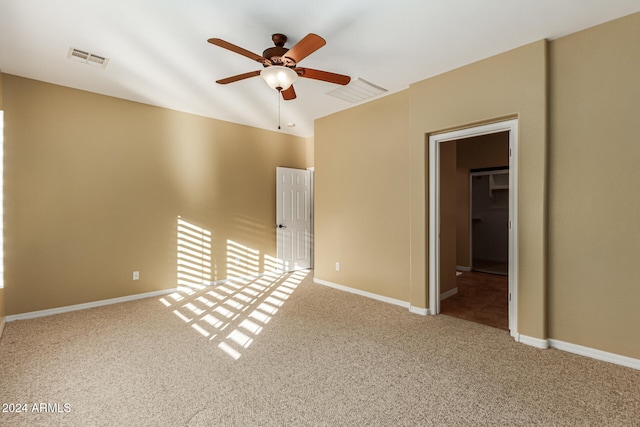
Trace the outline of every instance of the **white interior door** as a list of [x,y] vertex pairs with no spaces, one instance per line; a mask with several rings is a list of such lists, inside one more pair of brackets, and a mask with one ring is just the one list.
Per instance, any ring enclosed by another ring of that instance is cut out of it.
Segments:
[[292,271],[302,269],[312,268],[312,250],[313,244],[312,221],[312,202],[313,198],[312,175],[311,171],[298,169],[278,167],[276,173],[276,208],[277,256],[284,271]]

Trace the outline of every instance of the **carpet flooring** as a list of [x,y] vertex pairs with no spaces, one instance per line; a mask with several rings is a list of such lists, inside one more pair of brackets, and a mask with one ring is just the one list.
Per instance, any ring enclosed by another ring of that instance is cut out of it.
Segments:
[[0,412],[0,426],[414,426],[519,425],[634,426],[640,421],[640,371],[553,350],[541,350],[517,343],[504,331],[443,315],[424,317],[410,313],[406,309],[311,283],[310,271],[198,289],[185,288],[175,294],[7,324],[0,342],[0,402],[27,405],[27,412]]

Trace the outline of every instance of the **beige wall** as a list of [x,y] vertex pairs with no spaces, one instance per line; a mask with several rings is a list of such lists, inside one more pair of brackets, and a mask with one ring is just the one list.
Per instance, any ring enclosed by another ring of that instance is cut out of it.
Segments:
[[[545,186],[546,167],[547,41],[540,41],[412,85],[408,90],[317,120],[315,138],[316,188],[316,277],[343,285],[408,302],[415,307],[428,308],[428,238],[426,226],[428,221],[428,164],[427,135],[449,129],[518,116],[520,139],[520,269],[519,332],[533,337],[546,338],[545,296],[546,292],[546,205]],[[343,271],[335,272],[336,261],[342,261]]]
[[[274,166],[316,167],[316,277],[427,308],[428,134],[504,118],[519,118],[519,332],[532,337],[556,339],[640,359],[640,340],[633,326],[640,323],[639,296],[633,269],[640,249],[640,224],[633,215],[640,210],[640,151],[637,146],[640,85],[636,75],[640,65],[640,13],[553,41],[540,41],[414,84],[408,90],[317,120],[312,163],[305,158],[310,141],[4,75],[2,90],[7,123],[5,186],[6,207],[6,308],[11,314],[175,287],[176,215],[213,231],[216,279],[226,276],[225,246],[228,238],[267,254],[274,254],[273,217]],[[133,269],[141,270],[142,281],[130,281]],[[342,271],[335,272],[335,262],[342,262]]]
[[637,327],[640,323],[640,287],[635,269],[640,255],[640,223],[637,218],[640,207],[640,80],[637,75],[640,68],[640,14],[635,14],[552,42],[550,47],[551,73],[550,177],[549,262],[549,333],[552,338],[640,359],[640,334]]
[[[0,334],[1,336],[5,318],[5,313],[4,288],[0,286]],[[3,108],[3,75],[0,69],[0,110],[4,109]]]
[[[409,92],[403,91],[318,120],[315,124],[315,278],[405,301],[409,300],[408,280],[409,266],[409,248],[407,244],[410,232],[408,220],[410,176],[406,166],[409,160],[408,132],[409,118]],[[336,271],[335,262],[341,262],[341,271]]]
[[456,272],[456,241],[457,231],[456,227],[457,217],[457,170],[456,166],[457,160],[457,141],[449,141],[441,144],[440,149],[440,266],[439,270],[440,282],[440,294],[445,293],[454,289],[457,287]]
[[546,338],[546,309],[545,305],[546,285],[546,181],[547,57],[547,43],[540,41],[415,84],[411,86],[411,193],[411,304],[420,307],[428,306],[427,278],[428,274],[427,254],[428,234],[426,227],[428,219],[428,153],[426,139],[428,135],[477,123],[484,123],[507,117],[519,117],[519,222],[518,333],[537,338]]
[[[640,224],[634,216],[640,209],[640,153],[638,149],[640,84],[636,75],[640,65],[640,52],[635,44],[640,37],[640,14],[635,14],[552,42],[540,41],[411,85],[410,90],[318,120],[315,140],[317,199],[323,206],[316,211],[316,220],[324,228],[317,238],[323,244],[316,246],[317,276],[366,291],[410,301],[414,307],[428,306],[427,272],[428,154],[426,141],[429,134],[515,116],[519,119],[519,264],[518,333],[537,338],[550,338],[640,359],[640,341],[633,325],[640,323],[640,311],[636,308],[640,295],[632,269],[640,251]],[[376,182],[393,182],[392,187],[376,186],[376,195],[366,195],[367,200],[394,200],[400,206],[409,206],[408,214],[356,208],[362,195],[349,196],[350,192],[342,189],[357,170],[376,171]],[[382,230],[382,235],[373,237],[374,227],[358,227],[358,220],[369,224],[393,222],[395,234]],[[385,256],[391,247],[406,253],[402,246],[409,246],[410,263]],[[387,161],[366,159],[370,151],[404,153]],[[333,263],[339,259],[357,273],[343,274],[333,272]],[[371,277],[380,271],[380,264],[394,273],[372,284]],[[359,209],[360,216],[349,217],[346,210]],[[349,250],[328,241],[348,242]]]
[[457,142],[457,196],[456,227],[456,266],[470,267],[470,187],[470,170],[484,168],[500,167],[509,165],[508,151],[509,147],[509,138],[508,131],[494,134],[485,135],[464,139]]
[[306,167],[309,168],[314,167],[314,137],[313,136],[305,138],[305,143],[306,151],[305,153],[306,157]]
[[[227,243],[231,241],[258,251],[261,256],[275,256],[275,167],[282,166],[305,168],[306,146],[304,139],[80,91],[4,74],[4,103],[6,118],[5,162],[6,306],[9,315],[171,288],[176,286],[177,217],[212,231],[212,281],[227,278]],[[133,270],[140,270],[140,281],[132,281]]]

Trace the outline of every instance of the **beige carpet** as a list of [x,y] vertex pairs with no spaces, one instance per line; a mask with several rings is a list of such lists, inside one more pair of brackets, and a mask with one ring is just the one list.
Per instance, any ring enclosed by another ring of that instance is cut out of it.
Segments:
[[[373,426],[472,425],[592,425],[623,426],[640,425],[640,371],[553,350],[540,350],[514,342],[505,331],[446,316],[420,317],[398,307],[310,283],[311,277],[305,273],[264,279],[238,286],[230,284],[159,298],[153,298],[49,317],[8,323],[0,343],[0,402],[28,404],[28,413],[0,413],[0,426]],[[34,403],[58,404],[59,412],[32,412]]]

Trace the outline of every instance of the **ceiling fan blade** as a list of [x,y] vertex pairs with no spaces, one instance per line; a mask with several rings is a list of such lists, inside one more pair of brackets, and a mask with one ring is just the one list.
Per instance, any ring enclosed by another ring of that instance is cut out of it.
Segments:
[[263,64],[270,64],[272,62],[262,56],[249,51],[245,49],[240,47],[218,38],[211,38],[206,41],[212,44],[226,49],[244,56]]
[[257,71],[253,71],[233,76],[222,79],[216,81],[216,83],[221,84],[226,84],[253,77],[261,75],[259,70]]
[[296,94],[293,85],[291,85],[288,89],[281,91],[283,99],[286,100],[291,100],[296,98]]
[[326,44],[326,41],[321,37],[315,34],[310,33],[301,40],[294,46],[286,52],[285,56],[292,59],[297,63]]
[[344,85],[348,84],[350,81],[350,77],[345,75],[338,74],[325,71],[306,68],[296,68],[295,70],[298,74],[301,77],[324,81],[337,84]]

